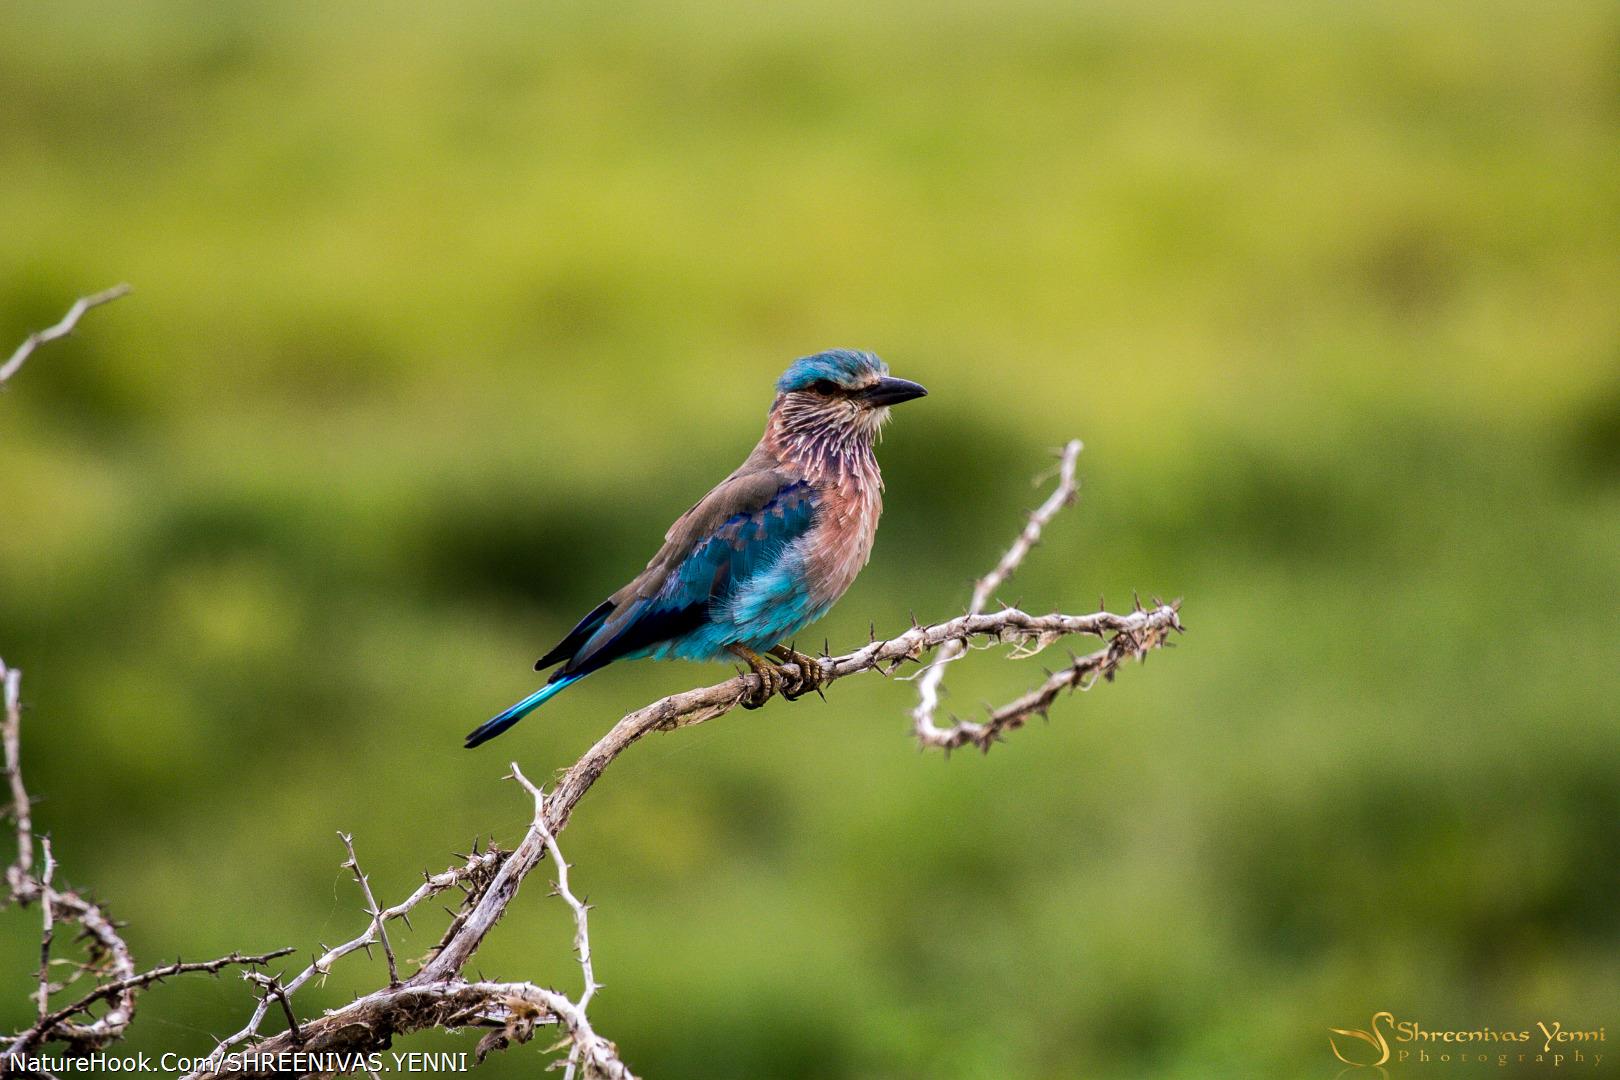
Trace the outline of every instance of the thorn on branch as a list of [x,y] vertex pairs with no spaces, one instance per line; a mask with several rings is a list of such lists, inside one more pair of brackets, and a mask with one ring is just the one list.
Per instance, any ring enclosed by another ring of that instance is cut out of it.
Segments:
[[[352,835],[340,831],[339,835],[348,854],[348,860],[343,865],[351,870],[361,888],[366,904],[366,909],[372,920],[372,928],[379,940],[385,956],[389,977],[389,987],[397,986],[400,982],[396,958],[387,934],[384,917],[370,886],[368,877],[362,871],[355,852]],[[370,940],[363,942],[367,956],[371,957]]]
[[[1110,682],[1120,661],[1128,654],[1142,660],[1147,650],[1160,646],[1171,629],[1179,630],[1178,605],[1167,606],[1156,600],[1154,610],[1144,610],[1139,595],[1134,593],[1132,611],[1126,616],[1109,615],[1104,598],[1099,596],[1099,613],[1085,626],[1068,626],[1059,631],[1038,634],[1010,619],[996,630],[995,639],[1015,643],[1014,658],[1031,655],[1054,641],[1061,633],[1092,633],[1108,642],[1103,650],[1082,658],[1070,654],[1070,668],[1058,673],[1047,671],[1043,685],[1000,709],[987,706],[989,717],[983,724],[952,719],[949,727],[941,728],[934,722],[946,666],[968,650],[967,635],[944,642],[918,680],[919,702],[912,712],[914,732],[921,746],[949,750],[965,745],[975,745],[985,752],[1008,731],[1022,726],[1031,714],[1048,719],[1051,702],[1060,691],[1085,689],[1100,675]],[[994,568],[976,583],[965,618],[970,620],[979,615],[1043,537],[1045,528],[1060,510],[1074,502],[1078,495],[1076,464],[1083,445],[1076,439],[1062,448],[1056,488],[1040,506],[1029,512],[1025,526]],[[1001,604],[1000,617],[1023,614],[996,598]]]

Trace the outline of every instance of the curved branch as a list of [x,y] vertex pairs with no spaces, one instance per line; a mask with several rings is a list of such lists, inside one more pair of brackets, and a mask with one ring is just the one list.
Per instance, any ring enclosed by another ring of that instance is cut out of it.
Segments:
[[[76,890],[57,887],[54,880],[57,868],[48,837],[41,838],[45,867],[38,878],[33,873],[34,836],[20,764],[20,671],[0,663],[0,684],[4,691],[4,711],[0,721],[0,743],[4,749],[4,770],[9,780],[19,856],[6,870],[8,900],[22,906],[38,901],[44,915],[38,992],[34,993],[40,1019],[17,1035],[0,1038],[6,1045],[0,1066],[48,1041],[64,1042],[76,1050],[94,1050],[121,1039],[133,1018],[137,991],[172,976],[192,972],[216,973],[228,966],[262,964],[291,950],[285,949],[260,956],[237,954],[205,962],[177,962],[139,972],[118,925],[100,906]],[[66,987],[49,983],[50,952],[57,924],[77,923],[89,957],[67,984],[89,971],[104,981],[74,1003],[51,1010],[50,996]],[[90,1016],[91,1005],[111,1003],[106,1013],[85,1023],[74,1022],[74,1016]]]
[[131,991],[142,989],[176,975],[194,973],[217,974],[228,966],[262,966],[293,951],[290,946],[264,954],[249,956],[236,952],[210,961],[194,962],[177,961],[125,978],[102,984],[78,1000],[44,1015],[33,1027],[16,1037],[10,1049],[14,1053],[25,1051],[74,1015],[87,1012],[94,1004],[120,997]]
[[370,1051],[388,1044],[388,1039],[429,1028],[483,1027],[493,1029],[479,1044],[478,1059],[509,1044],[527,1042],[539,1026],[559,1025],[578,1049],[586,1076],[611,1080],[636,1080],[611,1042],[594,1033],[579,1006],[559,992],[525,982],[470,981],[459,978],[439,981],[411,982],[374,991],[301,1026],[299,1042],[286,1033],[243,1050],[220,1052],[210,1060],[210,1067],[190,1075],[209,1080],[229,1080],[275,1073],[278,1055],[295,1052],[312,1055]]
[[[1111,670],[1125,655],[1138,655],[1163,643],[1167,633],[1180,628],[1176,604],[1121,615],[1103,612],[1088,615],[1050,614],[1037,617],[1011,607],[992,614],[971,614],[931,626],[916,626],[891,640],[877,641],[840,657],[819,659],[823,684],[867,671],[888,672],[950,642],[966,643],[979,637],[1023,646],[1026,656],[1068,635],[1115,636],[1106,653],[1118,653],[1112,661],[1101,660],[1089,665],[1094,671]],[[567,826],[575,806],[605,770],[621,753],[648,734],[699,724],[726,714],[752,695],[764,692],[759,676],[749,673],[714,685],[666,697],[624,717],[560,777],[545,801],[545,825],[554,835]],[[523,877],[540,861],[545,849],[541,830],[531,827],[465,920],[464,925],[409,982],[436,982],[452,977],[462,969],[513,898]],[[800,674],[795,664],[783,664],[782,671],[790,677]],[[1015,726],[1010,717],[1001,727]]]

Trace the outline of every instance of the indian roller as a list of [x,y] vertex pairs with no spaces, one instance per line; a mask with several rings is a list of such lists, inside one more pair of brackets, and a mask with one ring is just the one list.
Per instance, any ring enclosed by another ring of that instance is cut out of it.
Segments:
[[[845,593],[869,558],[881,509],[882,480],[873,447],[892,406],[927,394],[917,383],[889,376],[887,366],[872,352],[837,349],[797,359],[779,379],[762,438],[745,461],[670,527],[661,548],[640,574],[591,611],[535,665],[536,671],[559,665],[543,687],[469,733],[465,746],[475,747],[502,733],[562,690],[616,660],[639,658],[717,661],[736,656],[761,678],[762,688],[744,707],[756,708],[778,690],[791,699],[815,688],[820,666],[783,643],[823,615]],[[792,687],[764,658],[763,651],[805,673]]]

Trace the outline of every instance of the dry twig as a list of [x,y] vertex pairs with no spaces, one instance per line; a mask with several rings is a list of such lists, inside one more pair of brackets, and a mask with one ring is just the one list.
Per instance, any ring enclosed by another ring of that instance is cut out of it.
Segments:
[[[253,957],[239,953],[204,962],[177,962],[139,972],[116,924],[102,908],[75,890],[59,888],[55,882],[57,866],[49,836],[38,840],[45,865],[37,878],[33,873],[34,835],[20,763],[20,672],[0,662],[0,685],[4,686],[5,706],[0,728],[19,854],[6,873],[8,901],[23,907],[38,900],[42,908],[41,966],[34,996],[39,1020],[17,1035],[1,1038],[0,1067],[47,1042],[63,1042],[76,1051],[97,1049],[121,1038],[133,1017],[137,991],[174,975],[195,972],[216,973],[230,965],[261,965],[292,950],[286,949]],[[88,955],[67,983],[60,986],[50,983],[51,949],[59,924],[77,924]],[[52,1009],[49,998],[88,973],[101,980],[94,989],[68,1005]],[[102,1016],[94,1017],[91,1007],[105,1002],[111,1006]]]
[[18,851],[16,859],[7,867],[6,876],[9,888],[15,893],[30,876],[33,868],[34,844],[32,829],[31,804],[20,770],[20,729],[21,717],[20,684],[21,671],[9,669],[0,660],[0,687],[3,691],[3,729],[0,733],[5,762],[4,769],[11,796],[10,814],[15,824]]
[[[585,1012],[597,989],[589,941],[587,907],[570,889],[567,864],[546,821],[546,796],[512,763],[512,775],[533,798],[535,809],[529,833],[538,836],[559,872],[554,890],[572,910],[576,926],[574,941],[585,987],[577,1003],[559,992],[527,983],[500,983],[464,980],[458,973],[441,980],[422,979],[422,973],[404,983],[397,982],[301,1025],[295,1019],[289,996],[313,976],[327,974],[332,962],[379,938],[386,920],[406,917],[406,912],[430,894],[459,885],[469,890],[465,909],[481,897],[489,880],[482,871],[505,856],[496,850],[469,857],[468,865],[429,879],[404,903],[379,912],[367,889],[372,921],[362,936],[328,951],[284,988],[279,980],[250,972],[245,976],[263,988],[260,1004],[247,1027],[223,1042],[209,1058],[208,1067],[191,1074],[200,1080],[259,1075],[276,1055],[295,1050],[310,1054],[374,1051],[395,1037],[428,1027],[482,1026],[492,1029],[479,1041],[476,1056],[480,1062],[490,1053],[530,1039],[537,1027],[554,1024],[562,1027],[569,1050],[565,1065],[565,1080],[580,1072],[584,1077],[635,1080],[612,1043],[595,1033]],[[279,1002],[288,1020],[289,1030],[252,1045],[249,1053],[232,1049],[256,1035],[272,1000]],[[465,920],[456,919],[447,938],[453,939]],[[345,867],[354,862],[351,838],[343,837],[351,856]]]
[[[1029,711],[1011,714],[1000,723],[979,724],[969,721],[955,721],[950,728],[939,728],[934,720],[946,666],[961,657],[967,650],[967,642],[955,641],[944,644],[918,679],[919,702],[912,713],[914,733],[922,746],[950,750],[971,742],[986,752],[1001,730],[1020,724]],[[1024,527],[994,568],[976,582],[968,610],[969,614],[980,614],[1040,540],[1045,528],[1061,509],[1073,503],[1078,494],[1077,462],[1084,445],[1077,439],[1066,444],[1061,451],[1057,485],[1049,497],[1030,514]]]
[[[577,1006],[582,1022],[591,999],[599,988],[594,975],[588,929],[588,906],[578,899],[571,890],[568,877],[569,866],[545,821],[545,794],[523,775],[517,764],[513,761],[510,774],[533,796],[535,808],[534,826],[541,832],[543,841],[557,873],[553,891],[571,908],[576,924],[574,947],[582,972],[583,987]],[[597,1038],[585,1024],[582,1033],[574,1033],[563,1080],[573,1080],[579,1061],[601,1056],[590,1049]]]
[[[409,913],[427,899],[456,888],[466,889],[469,896],[477,896],[493,875],[506,854],[492,847],[485,852],[469,855],[463,865],[452,867],[436,875],[424,875],[423,883],[403,901],[378,913],[368,925],[364,933],[352,940],[326,950],[291,980],[280,984],[278,993],[261,996],[258,1006],[243,1029],[220,1041],[216,1054],[220,1054],[257,1036],[273,1002],[278,998],[286,1000],[314,978],[324,979],[336,961],[377,941],[382,924],[397,918],[409,924]],[[302,1038],[287,1040],[294,1045],[302,1045]]]
[[0,385],[4,384],[17,373],[39,345],[54,341],[70,334],[86,312],[95,307],[117,300],[131,291],[130,285],[120,284],[113,287],[77,300],[56,324],[32,334],[24,340],[5,363],[0,366]]
[[42,841],[44,868],[40,881],[40,896],[43,922],[40,950],[40,965],[38,973],[38,987],[35,996],[39,1016],[43,1019],[49,1014],[49,1002],[51,991],[49,976],[51,949],[54,937],[54,893],[52,886],[56,865],[49,836],[44,836]]
[[349,859],[342,865],[352,871],[365,897],[368,912],[373,920],[373,928],[384,952],[389,976],[389,985],[393,986],[399,983],[398,967],[382,918],[382,913],[378,906],[367,876],[361,870],[353,845],[352,834],[338,833],[348,852]]

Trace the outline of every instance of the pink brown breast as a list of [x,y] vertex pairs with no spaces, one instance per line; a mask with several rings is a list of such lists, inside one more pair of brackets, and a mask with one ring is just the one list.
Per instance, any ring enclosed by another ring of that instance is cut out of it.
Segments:
[[818,605],[831,605],[850,587],[870,558],[882,509],[881,484],[874,461],[869,468],[857,468],[826,478],[821,490],[823,498],[815,529],[806,539],[806,574],[813,600]]

